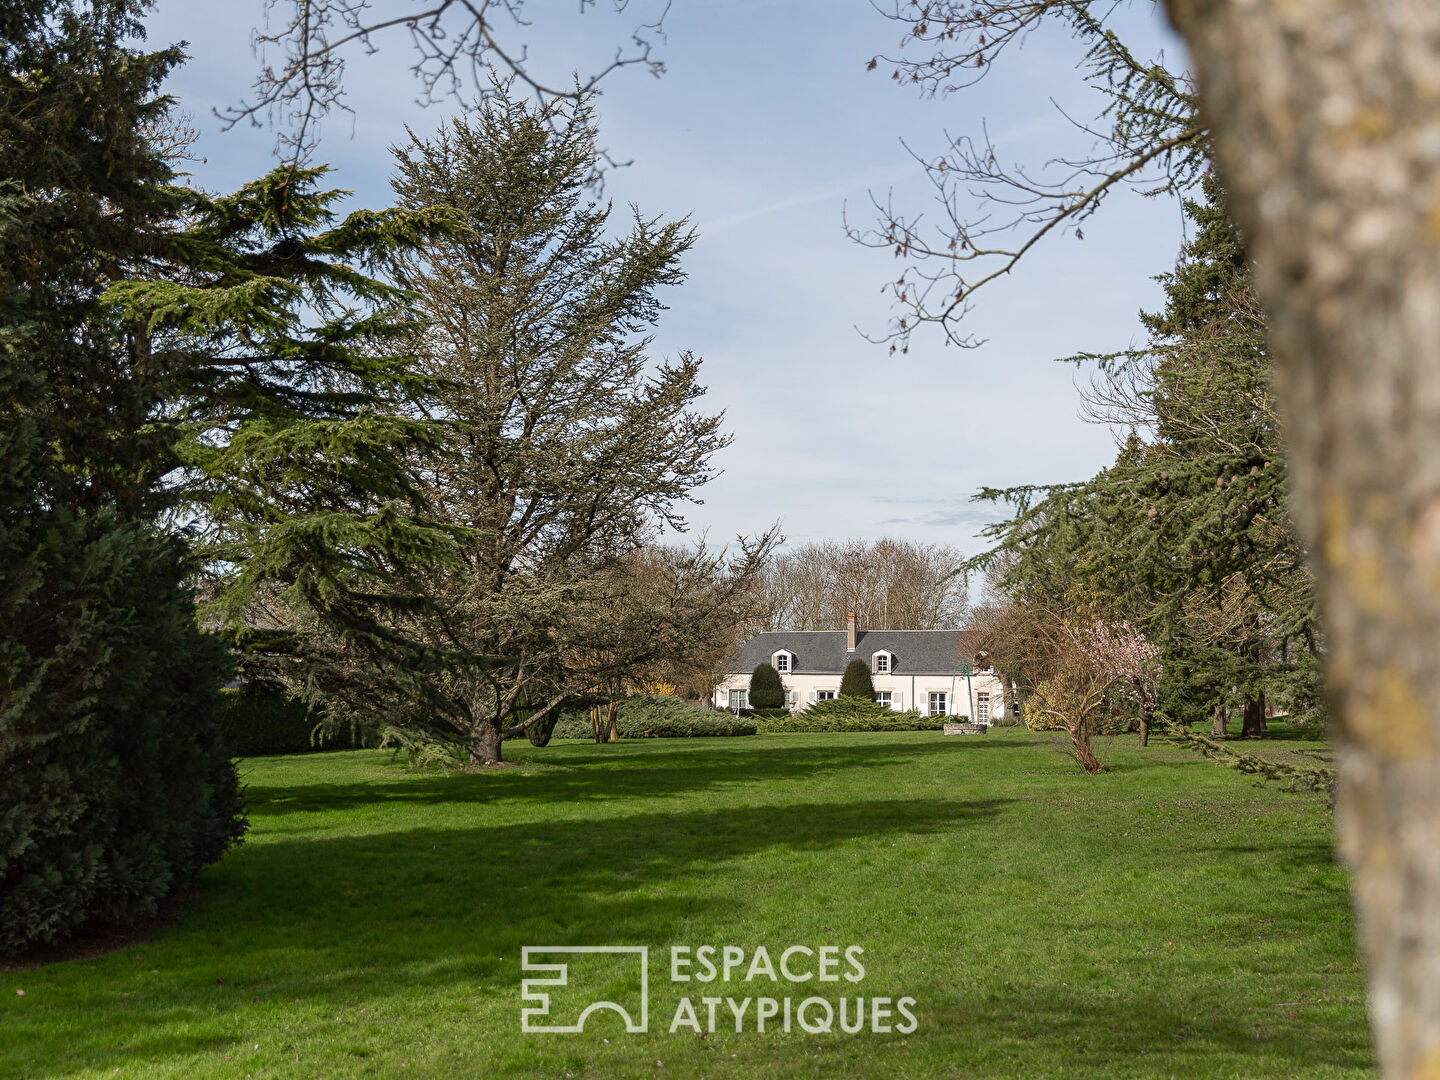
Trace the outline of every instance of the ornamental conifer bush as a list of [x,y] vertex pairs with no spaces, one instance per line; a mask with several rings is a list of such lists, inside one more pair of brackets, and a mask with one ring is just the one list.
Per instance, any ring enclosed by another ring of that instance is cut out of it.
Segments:
[[848,663],[843,674],[838,696],[860,698],[874,702],[875,690],[868,664],[863,659],[855,658]]
[[785,704],[785,689],[777,669],[768,662],[761,662],[752,673],[749,689],[749,705],[752,710],[784,708]]

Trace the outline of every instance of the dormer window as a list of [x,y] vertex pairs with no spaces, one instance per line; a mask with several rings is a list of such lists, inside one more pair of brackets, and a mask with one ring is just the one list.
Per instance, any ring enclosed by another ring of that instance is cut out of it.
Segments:
[[872,668],[875,674],[888,674],[894,671],[894,655],[888,651],[882,650],[872,654]]
[[779,650],[772,655],[772,663],[778,673],[791,673],[794,668],[794,654],[786,650]]

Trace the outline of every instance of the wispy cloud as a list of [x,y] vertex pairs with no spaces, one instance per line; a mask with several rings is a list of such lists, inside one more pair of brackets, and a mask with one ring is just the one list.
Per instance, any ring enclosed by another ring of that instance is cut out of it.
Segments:
[[[833,0],[791,0],[772,33],[754,34],[761,0],[675,6],[667,20],[666,77],[660,82],[616,72],[601,101],[602,142],[635,164],[607,176],[606,197],[653,214],[692,213],[703,239],[686,262],[687,286],[666,293],[656,353],[692,347],[706,357],[707,410],[724,411],[737,441],[715,458],[723,472],[686,511],[695,529],[719,538],[759,531],[780,517],[793,540],[907,534],[978,550],[974,533],[1006,510],[968,499],[980,486],[1082,478],[1114,459],[1110,436],[1080,421],[1071,373],[1048,359],[1133,339],[1136,310],[1159,307],[1159,288],[1147,276],[1172,265],[1180,234],[1178,216],[1160,200],[1113,199],[1084,242],[1057,236],[1027,260],[1022,272],[986,291],[966,327],[988,343],[981,352],[944,351],[936,334],[918,333],[910,353],[891,356],[853,329],[882,330],[892,313],[881,284],[895,279],[902,261],[851,244],[840,227],[840,203],[847,199],[855,225],[873,224],[866,192],[894,188],[899,208],[935,214],[925,174],[899,140],[927,154],[942,152],[956,101],[927,100],[863,70],[887,24],[867,5],[836,5]],[[222,135],[209,111],[242,98],[256,62],[242,43],[265,10],[263,0],[218,4],[158,0],[150,26],[152,40],[187,40],[194,59],[167,82],[203,128],[201,184],[224,191],[249,179],[269,159],[274,133],[241,125]],[[458,103],[420,110],[403,40],[391,40],[377,57],[356,57],[351,83],[356,123],[337,119],[323,146],[337,186],[356,189],[356,205],[388,205],[391,161],[383,148],[404,138],[404,122],[430,132]],[[1072,135],[1043,98],[1083,115],[1090,92],[1074,75],[1070,43],[1064,36],[1032,42],[1018,84],[990,79],[963,99],[971,117],[985,116],[1008,163],[1053,159]],[[544,21],[528,33],[553,64],[572,70],[598,49],[596,19],[537,13]],[[1152,20],[1137,11],[1138,41]]]
[[784,198],[762,206],[733,212],[714,219],[699,221],[699,227],[706,236],[748,222],[774,214],[866,192],[873,186],[895,183],[907,179],[913,179],[919,171],[918,166],[911,164],[903,167],[872,168],[820,187],[794,193]]
[[888,517],[879,520],[877,524],[946,528],[955,528],[965,526],[981,527],[1002,519],[1003,515],[994,509],[936,499],[881,499],[875,501],[897,503],[908,503],[920,505],[940,505],[939,509],[914,514]]

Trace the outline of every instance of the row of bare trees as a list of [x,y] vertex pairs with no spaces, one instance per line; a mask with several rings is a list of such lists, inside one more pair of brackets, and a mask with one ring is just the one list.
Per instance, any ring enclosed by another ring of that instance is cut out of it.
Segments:
[[958,627],[966,615],[969,592],[961,570],[965,558],[951,546],[887,537],[872,541],[857,540],[808,542],[778,551],[757,579],[751,621],[742,628],[746,635],[767,630],[825,630],[845,627],[848,614],[853,611],[861,628],[926,630]]

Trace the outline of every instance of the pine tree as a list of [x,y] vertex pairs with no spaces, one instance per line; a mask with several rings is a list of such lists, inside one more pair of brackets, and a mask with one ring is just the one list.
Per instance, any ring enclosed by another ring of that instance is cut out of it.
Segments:
[[839,695],[843,697],[854,697],[874,702],[875,690],[869,666],[865,660],[857,658],[850,661],[843,672]]
[[[1162,277],[1167,301],[1162,312],[1141,316],[1153,339],[1149,394],[1155,434],[1142,462],[1129,469],[1117,468],[1117,480],[1136,484],[1142,499],[1116,499],[1115,523],[1131,532],[1112,535],[1112,542],[1131,545],[1128,563],[1145,551],[1166,562],[1148,571],[1155,586],[1170,586],[1159,609],[1164,625],[1151,618],[1152,633],[1165,651],[1171,708],[1187,701],[1211,704],[1235,692],[1243,706],[1243,734],[1255,737],[1263,731],[1267,694],[1282,696],[1295,714],[1320,707],[1317,623],[1313,582],[1289,514],[1284,448],[1273,402],[1265,319],[1256,298],[1244,241],[1229,216],[1224,192],[1213,174],[1204,178],[1201,199],[1186,202],[1186,212],[1197,227],[1174,273]],[[1151,544],[1137,542],[1142,534],[1156,538]]]
[[[400,614],[394,625],[456,658],[454,667],[433,673],[423,710],[396,699],[391,711],[396,740],[434,739],[462,745],[475,765],[499,762],[503,741],[521,736],[571,694],[617,695],[657,661],[681,659],[696,637],[717,627],[736,574],[718,573],[728,586],[712,590],[720,565],[703,552],[669,560],[656,576],[637,574],[637,561],[657,522],[684,528],[677,506],[712,475],[710,456],[729,441],[719,430],[720,417],[698,411],[700,359],[688,353],[655,363],[648,334],[662,311],[659,292],[684,280],[680,260],[695,238],[685,222],[635,217],[622,225],[592,193],[598,151],[590,98],[535,108],[509,97],[503,86],[483,107],[450,122],[431,140],[414,136],[396,151],[395,190],[414,214],[442,207],[455,220],[456,232],[400,259],[400,276],[428,321],[412,346],[431,381],[424,409],[446,419],[442,445],[413,457],[424,497],[455,538],[455,562],[428,577],[434,609]],[[758,548],[740,560],[758,564]]]
[[785,689],[779,673],[775,667],[766,661],[756,666],[751,675],[749,687],[749,704],[752,709],[774,709],[786,707],[786,698]]
[[236,772],[219,738],[221,684],[230,674],[228,651],[197,627],[192,589],[197,575],[250,678],[279,680],[348,721],[355,701],[404,699],[423,710],[431,671],[451,665],[451,657],[396,630],[398,617],[427,606],[424,580],[453,550],[453,531],[426,518],[408,457],[436,443],[436,425],[416,412],[428,382],[412,371],[416,314],[403,291],[381,280],[393,255],[446,229],[444,215],[431,212],[333,213],[340,192],[320,190],[324,169],[282,168],[224,198],[181,185],[145,139],[171,106],[156,90],[179,51],[140,54],[120,44],[140,36],[143,4],[115,0],[84,5],[53,0],[0,14],[5,64],[0,89],[6,169],[0,236],[5,311],[0,487],[0,606],[0,867],[3,949],[64,934],[89,919],[141,919],[241,834]]
[[167,406],[154,425],[165,435],[163,468],[181,478],[171,489],[181,509],[195,520],[194,542],[208,571],[209,611],[233,642],[249,679],[281,683],[337,725],[371,722],[398,699],[424,712],[432,673],[451,664],[453,657],[397,629],[401,618],[430,608],[429,579],[454,553],[454,531],[435,521],[417,487],[413,458],[440,444],[440,426],[421,413],[430,382],[417,371],[412,345],[420,319],[407,293],[380,278],[399,255],[447,231],[447,216],[437,211],[358,210],[340,218],[333,205],[347,193],[320,187],[329,169],[286,166],[222,197],[189,190],[173,261],[108,289],[106,303],[140,338],[154,367],[169,374]]

